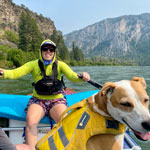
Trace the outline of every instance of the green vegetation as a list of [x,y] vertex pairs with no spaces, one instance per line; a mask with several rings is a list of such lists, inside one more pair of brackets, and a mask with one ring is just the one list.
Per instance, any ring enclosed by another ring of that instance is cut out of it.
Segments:
[[3,67],[8,68],[13,66],[13,63],[12,62],[7,60],[7,56],[8,52],[11,48],[9,46],[5,45],[0,45],[0,67]]
[[19,38],[17,34],[12,31],[8,30],[7,31],[6,29],[5,34],[7,40],[16,44],[18,44],[19,40]]
[[135,62],[131,61],[122,60],[115,58],[109,58],[101,56],[99,57],[100,56],[96,57],[88,58],[84,59],[84,61],[75,61],[75,60],[70,62],[70,65],[75,66],[137,66],[137,64]]
[[38,52],[37,54],[32,52],[25,52],[20,49],[16,48],[11,48],[10,46],[6,45],[0,45],[0,67],[7,68],[18,67],[29,61],[39,58],[36,56],[38,56]]
[[24,52],[18,49],[12,49],[8,51],[7,60],[13,62],[13,66],[14,65],[17,67],[21,66],[23,63],[23,59],[22,59],[24,55],[23,53]]
[[137,65],[134,61],[128,60],[121,59],[123,60],[116,58],[109,58],[101,56],[96,56],[98,57],[92,57],[92,62],[96,65],[104,65],[105,67],[105,65],[109,66],[107,65],[112,66],[120,66],[118,65],[127,66],[137,66]]

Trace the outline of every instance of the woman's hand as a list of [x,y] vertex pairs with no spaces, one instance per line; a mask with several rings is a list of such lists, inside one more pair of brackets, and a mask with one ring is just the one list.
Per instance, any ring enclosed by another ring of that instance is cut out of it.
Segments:
[[2,78],[4,73],[4,70],[2,68],[0,71],[0,78]]
[[85,81],[86,82],[90,80],[90,75],[86,72],[81,73],[83,74],[78,74],[78,77]]

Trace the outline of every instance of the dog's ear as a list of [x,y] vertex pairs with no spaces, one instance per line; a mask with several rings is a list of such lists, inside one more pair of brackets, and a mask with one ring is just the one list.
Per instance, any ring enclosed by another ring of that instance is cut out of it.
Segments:
[[101,96],[107,95],[108,93],[112,93],[116,86],[115,83],[111,82],[106,82],[100,92]]
[[115,83],[111,82],[106,82],[103,87],[100,91],[100,92],[95,95],[95,101],[96,105],[98,108],[99,109],[103,111],[104,112],[109,115],[107,108],[107,103],[108,95],[111,95],[114,90],[116,86]]
[[132,80],[135,81],[140,82],[145,89],[146,89],[146,83],[143,77],[133,77]]

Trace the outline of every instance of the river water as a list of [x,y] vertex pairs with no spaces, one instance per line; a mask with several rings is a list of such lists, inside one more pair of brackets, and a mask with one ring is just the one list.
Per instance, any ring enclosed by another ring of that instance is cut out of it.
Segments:
[[[141,67],[135,66],[126,66],[128,67],[122,66],[85,66],[81,67],[72,67],[73,70],[78,73],[87,72],[90,74],[92,80],[96,81],[97,82],[102,85],[106,82],[111,81],[117,81],[127,79],[127,80],[132,78],[134,76],[144,77],[147,84],[147,92],[150,93],[150,66],[139,66]],[[32,77],[31,75],[27,75],[27,76],[20,78],[22,79],[10,80],[0,80],[0,93],[20,94],[25,94],[32,93]],[[73,83],[68,80],[65,78],[64,78],[66,86],[72,88],[78,92],[93,90],[97,89],[91,85],[87,83]]]
[[[129,80],[133,77],[136,76],[140,77],[144,77],[145,80],[147,84],[147,91],[149,96],[150,90],[150,66],[82,66],[80,67],[72,67],[73,70],[78,73],[87,72],[90,74],[92,80],[96,81],[97,82],[102,85],[106,82],[111,81],[117,81],[126,79]],[[31,75],[27,75],[27,76],[20,78],[22,79],[12,80],[0,80],[0,93],[17,94],[27,94],[32,93],[32,77]],[[67,87],[69,87],[73,89],[77,92],[80,92],[92,90],[96,90],[97,89],[88,83],[72,83],[65,78],[64,79],[65,83]],[[137,140],[137,141],[142,148],[144,150],[149,150],[150,148],[150,142],[146,142],[144,143]]]

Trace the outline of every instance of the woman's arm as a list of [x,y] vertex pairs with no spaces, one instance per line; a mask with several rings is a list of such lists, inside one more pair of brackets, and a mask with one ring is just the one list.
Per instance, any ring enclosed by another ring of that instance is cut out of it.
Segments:
[[10,79],[16,79],[26,75],[32,71],[35,63],[33,62],[35,61],[30,61],[32,62],[29,62],[23,65],[22,66],[15,69],[9,70],[4,69],[0,69],[0,78],[2,78],[7,79],[5,78]]
[[60,67],[59,65],[61,73],[63,73],[70,81],[75,82],[81,82],[90,80],[90,77],[88,73],[84,72],[82,74],[83,77],[84,78],[80,79],[78,74],[71,69],[66,63],[59,61]]

